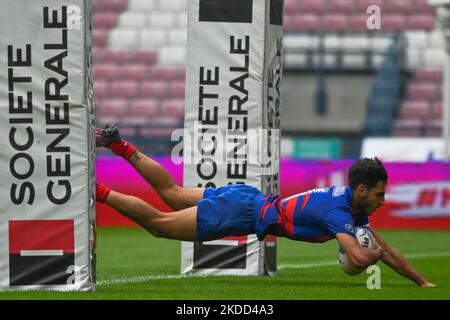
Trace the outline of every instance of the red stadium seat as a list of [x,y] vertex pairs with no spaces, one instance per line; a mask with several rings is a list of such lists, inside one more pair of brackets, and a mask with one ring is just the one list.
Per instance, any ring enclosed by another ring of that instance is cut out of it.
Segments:
[[185,77],[185,68],[180,67],[166,66],[162,66],[156,65],[152,67],[151,66],[150,75],[151,79],[158,80],[171,80],[184,79]]
[[408,15],[414,9],[414,5],[413,1],[409,0],[386,0],[384,3],[384,10],[388,13],[393,14],[397,14]]
[[146,81],[141,83],[140,92],[140,96],[144,98],[163,99],[169,96],[169,85],[167,82],[163,81]]
[[431,83],[411,83],[408,89],[408,96],[410,99],[431,100],[438,98],[439,94],[436,85]]
[[106,80],[117,79],[120,75],[120,68],[115,64],[105,63],[107,64],[97,64],[93,65],[93,74],[94,80],[101,79]]
[[435,8],[429,5],[428,0],[415,0],[415,12],[417,12],[421,14],[430,14],[435,15]]
[[175,98],[184,98],[185,96],[185,82],[183,81],[176,81],[171,83],[170,82],[169,93],[170,97]]
[[131,55],[130,60],[135,62],[136,63],[143,63],[149,65],[153,64],[155,63],[157,59],[157,55],[156,51],[152,50],[134,50],[136,51],[132,51]]
[[[174,127],[156,127],[152,128],[142,128],[141,130],[141,134],[142,136],[155,137],[170,137],[174,129],[177,129]],[[176,117],[175,120],[178,120]]]
[[108,31],[100,29],[94,29],[92,33],[92,36],[93,46],[98,47],[105,47],[107,43],[108,37]]
[[122,127],[122,123],[124,127],[125,126],[147,125],[149,123],[149,119],[141,116],[137,117],[133,115],[130,115],[130,117],[127,117],[120,119],[121,129]]
[[297,31],[316,31],[320,29],[320,21],[319,16],[311,14],[300,14],[302,15],[295,16],[292,21],[292,29],[290,30]]
[[135,116],[139,116],[148,117],[157,115],[160,112],[159,107],[160,104],[158,100],[152,99],[136,99],[138,100],[133,100],[131,107],[131,111],[134,117]]
[[415,101],[411,100],[412,101],[406,101],[402,104],[401,109],[401,118],[404,119],[425,119],[429,118],[430,114],[430,106],[428,101],[418,101],[420,100]]
[[117,13],[122,11],[127,8],[128,2],[127,0],[93,0],[92,4],[94,12],[113,12]]
[[129,101],[125,99],[105,99],[105,101],[104,99],[99,107],[100,115],[100,116],[119,117],[129,115]]
[[180,118],[184,117],[184,109],[185,111],[184,104],[184,100],[180,99],[171,99],[167,100],[163,100],[161,106],[161,110],[162,114],[167,115],[171,115]]
[[149,78],[150,76],[148,68],[145,64],[131,63],[133,64],[125,64],[121,66],[121,71],[120,69],[121,76],[125,79],[136,80],[141,81]]
[[163,111],[161,111],[160,117],[153,119],[150,123],[156,126],[163,126],[172,127],[172,129],[180,125],[180,120],[178,117],[170,116],[165,116]]
[[112,97],[121,98],[133,98],[137,96],[138,92],[138,85],[137,83],[133,81],[129,81],[117,80],[118,81],[113,81],[111,85],[111,93]]
[[417,120],[419,119],[414,120],[406,119],[408,120],[399,119],[394,123],[392,135],[395,136],[403,136],[418,137],[423,135],[424,124],[422,120]]
[[112,10],[116,12],[120,12],[126,9],[128,5],[128,0],[108,0],[108,7]]
[[298,0],[301,4],[301,12],[304,13],[312,13],[321,14],[326,12],[327,10],[327,2],[324,0]]
[[357,1],[358,12],[361,14],[366,14],[367,12],[367,8],[372,5],[375,5],[383,9],[384,1],[382,0],[357,0],[356,3]]
[[94,98],[95,100],[109,97],[110,93],[110,89],[109,82],[105,81],[103,81],[95,80],[93,84]]
[[431,103],[431,119],[441,119],[443,115],[443,102],[439,100],[440,101],[435,101]]
[[407,23],[406,16],[398,14],[382,14],[381,19],[381,27],[382,31],[389,32],[400,32],[405,30],[407,26]]
[[347,16],[339,14],[326,14],[322,16],[322,30],[330,32],[341,32],[347,30],[349,26],[348,25],[348,20]]
[[430,31],[434,29],[435,23],[435,17],[430,14],[426,15],[422,14],[417,15],[413,14],[409,16],[408,21],[408,30],[419,30]]
[[441,83],[443,78],[443,74],[441,69],[427,68],[421,68],[417,69],[415,74],[414,77],[414,81],[417,82],[430,82]]
[[350,18],[350,29],[353,31],[368,31],[367,24],[367,17],[369,17],[365,14],[359,14],[355,15],[352,15]]
[[334,0],[329,2],[329,12],[335,13],[350,14],[354,13],[356,11],[355,9],[354,0]]
[[285,0],[284,7],[284,9],[285,15],[290,16],[294,15],[301,12],[301,2],[298,0]]
[[130,51],[126,50],[105,49],[103,58],[105,63],[111,63],[122,64],[128,62],[131,56]]
[[114,13],[108,13],[100,12],[93,15],[93,24],[94,30],[97,29],[104,29],[108,30],[111,29],[117,25],[118,16]]
[[442,120],[438,119],[436,120],[430,120],[426,122],[425,127],[425,135],[428,137],[442,137],[442,129],[443,131],[442,124]]

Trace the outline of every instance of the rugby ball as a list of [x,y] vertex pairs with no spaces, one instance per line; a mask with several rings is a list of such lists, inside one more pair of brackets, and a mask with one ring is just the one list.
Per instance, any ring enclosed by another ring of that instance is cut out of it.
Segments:
[[[357,275],[363,272],[367,268],[359,268],[354,265],[347,256],[341,247],[339,250],[339,264],[343,272],[349,275]],[[371,249],[374,247],[374,240],[372,235],[370,231],[366,228],[359,227],[355,229],[355,234],[356,238],[361,246]]]

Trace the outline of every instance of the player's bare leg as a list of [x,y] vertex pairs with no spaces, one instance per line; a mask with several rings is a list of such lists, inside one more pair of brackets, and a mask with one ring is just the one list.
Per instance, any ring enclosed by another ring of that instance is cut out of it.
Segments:
[[184,188],[177,185],[170,174],[162,165],[138,151],[127,160],[140,174],[148,182],[149,182],[161,197],[173,210],[181,210],[187,208],[192,207],[197,205],[197,201],[203,199],[204,188]]
[[175,210],[180,210],[192,207],[197,205],[197,201],[203,198],[204,188],[183,188],[177,185],[170,174],[162,165],[133,148],[128,145],[129,150],[125,150],[125,154],[121,154],[122,149],[115,150],[123,143],[117,128],[113,125],[108,125],[103,129],[96,129],[97,143],[97,147],[101,146],[106,147],[123,156],[156,191],[168,206]]
[[153,235],[157,237],[187,241],[195,241],[197,236],[196,234],[197,226],[197,206],[174,212],[161,212],[146,202],[139,198],[114,191],[102,184],[98,184],[96,192],[97,196],[97,201],[106,203],[124,216],[137,223]]

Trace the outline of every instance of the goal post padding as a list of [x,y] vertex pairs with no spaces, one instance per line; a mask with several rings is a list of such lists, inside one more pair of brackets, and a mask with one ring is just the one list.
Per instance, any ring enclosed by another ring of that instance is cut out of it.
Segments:
[[67,291],[87,291],[95,289],[95,125],[92,99],[91,56],[91,0],[15,0],[1,1],[0,20],[0,139],[0,175],[1,179],[0,222],[0,289],[45,289]]
[[[279,189],[280,92],[283,26],[283,0],[191,0],[188,9],[188,43],[184,143],[184,187],[218,187],[233,183],[252,185],[266,193],[277,194]],[[233,237],[208,242],[182,243],[182,273],[252,275],[272,274],[276,269],[276,242],[274,237],[260,243],[255,235]]]

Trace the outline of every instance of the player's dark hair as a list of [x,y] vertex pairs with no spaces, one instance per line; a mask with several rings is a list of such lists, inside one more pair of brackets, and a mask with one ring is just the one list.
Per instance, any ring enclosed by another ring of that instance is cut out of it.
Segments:
[[356,189],[358,185],[365,185],[368,189],[372,189],[379,181],[384,181],[387,185],[388,176],[387,172],[382,163],[377,157],[372,159],[368,158],[364,158],[359,160],[350,167],[348,173],[348,182],[350,187],[354,190]]

